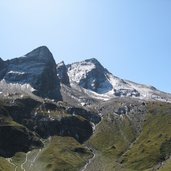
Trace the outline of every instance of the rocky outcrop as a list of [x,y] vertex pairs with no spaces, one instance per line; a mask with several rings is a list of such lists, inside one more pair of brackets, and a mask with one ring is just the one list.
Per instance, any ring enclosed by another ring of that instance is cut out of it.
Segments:
[[3,61],[0,57],[0,80],[3,79],[4,76],[7,70],[7,66],[5,62],[6,61]]
[[35,108],[42,104],[41,102],[34,100],[30,98],[25,98],[21,99],[17,99],[11,103],[11,102],[4,105],[4,110],[8,112],[8,115],[10,115],[12,119],[18,123],[23,124],[24,124],[24,121],[27,120],[33,119],[34,113]]
[[3,68],[4,64],[4,62],[0,57],[0,68]]
[[48,48],[44,46],[43,46],[34,50],[22,57],[17,58],[10,60],[5,61],[4,63],[0,62],[5,67],[0,68],[0,80],[4,79],[7,83],[29,84],[35,89],[35,93],[40,96],[45,97],[61,100],[60,89],[60,84],[59,80],[56,75],[57,75],[56,68],[56,64],[52,55]]
[[40,140],[40,136],[39,138],[37,135],[30,131],[26,128],[18,124],[15,125],[14,123],[12,124],[2,124],[1,122],[0,129],[0,156],[6,157],[10,157],[14,155],[17,152],[27,152],[35,148],[39,148],[44,146]]
[[[66,106],[57,105],[56,103],[48,101],[40,102],[30,98],[26,98],[24,99],[18,99],[14,101],[11,103],[9,102],[2,107],[0,108],[2,112],[5,111],[8,113],[8,118],[11,118],[11,121],[14,121],[25,127],[31,132],[36,132],[39,136],[43,138],[47,138],[50,136],[58,135],[61,136],[69,136],[73,137],[78,141],[81,143],[85,141],[91,136],[93,132],[91,123],[89,122],[93,122],[97,123],[100,119],[101,118],[97,115],[93,113],[87,111],[83,109],[75,108],[69,108]],[[17,139],[19,134],[17,133],[13,133],[17,136],[16,140]],[[77,113],[77,115],[73,115],[73,112]],[[25,139],[30,139],[29,137],[25,137]],[[4,126],[3,131],[5,131],[5,127]],[[33,144],[32,142],[30,146],[34,145]],[[0,121],[0,125],[1,127],[1,123]]]
[[88,139],[92,134],[93,132],[91,124],[86,120],[85,119],[73,116],[68,116],[70,117],[64,117],[59,120],[51,120],[47,118],[38,119],[35,128],[35,130],[41,137],[46,138],[50,136],[58,135],[61,136],[69,136],[75,138],[78,142],[82,143]]
[[114,95],[117,96],[121,97],[128,96],[135,97],[139,97],[140,95],[140,94],[137,90],[133,89],[123,89],[115,90],[114,88]]
[[69,107],[67,110],[67,112],[73,115],[76,115],[81,116],[91,122],[92,122],[96,124],[100,122],[101,121],[101,117],[97,114],[90,111],[85,110],[85,109],[74,107]]
[[70,86],[69,78],[67,72],[67,68],[64,62],[63,61],[59,63],[58,63],[56,67],[57,71],[57,75],[61,83],[66,85],[69,86]]
[[39,148],[43,146],[39,136],[35,133],[31,131],[22,124],[18,124],[20,123],[14,121],[14,119],[20,121],[21,123],[23,118],[29,118],[29,117],[28,113],[32,110],[28,109],[32,107],[28,105],[32,105],[31,100],[27,100],[25,101],[27,104],[27,109],[26,110],[25,107],[19,100],[17,104],[16,104],[9,101],[3,101],[1,98],[0,105],[0,156],[6,157],[10,157],[14,155],[17,152],[27,152],[35,148]]

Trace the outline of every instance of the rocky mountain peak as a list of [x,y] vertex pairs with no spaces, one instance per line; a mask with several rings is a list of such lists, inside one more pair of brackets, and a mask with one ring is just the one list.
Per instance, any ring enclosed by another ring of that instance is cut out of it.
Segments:
[[88,73],[90,71],[96,69],[100,69],[98,70],[104,71],[105,69],[98,60],[94,58],[89,58],[91,59],[87,59],[83,61],[77,62],[67,65],[68,71],[70,71],[74,69],[75,70],[76,70]]
[[83,88],[93,92],[94,93],[96,93],[96,97],[103,99],[110,99],[116,97],[131,97],[150,100],[152,99],[157,100],[163,101],[167,101],[171,97],[166,94],[159,91],[155,88],[153,87],[135,83],[127,80],[124,80],[115,76],[102,66],[98,60],[94,58],[92,58],[80,62],[76,62],[67,66],[69,78],[71,83],[75,83],[73,84],[73,88],[76,84]]
[[100,64],[101,65],[99,61],[95,58],[89,58],[91,59],[86,59],[85,62],[89,62],[95,64],[95,65],[99,65]]
[[61,67],[66,65],[65,64],[64,61],[62,61],[58,63],[57,66],[57,67]]
[[26,84],[30,85],[36,90],[35,93],[40,96],[45,97],[47,97],[57,99],[61,99],[60,92],[60,84],[59,80],[57,76],[56,68],[56,64],[51,52],[49,50],[46,46],[42,46],[37,48],[25,55],[21,57],[12,59],[5,62],[5,68],[0,68],[0,76],[1,81],[2,79],[6,81],[7,83],[18,84],[22,84],[20,85]]
[[2,58],[0,58],[0,63],[3,62]]
[[[121,79],[111,74],[108,70],[103,67],[97,59],[93,58],[87,59],[83,61],[74,63],[67,65],[63,62],[56,64],[52,54],[49,49],[45,46],[41,46],[21,57],[10,60],[4,61],[0,58],[0,78],[2,85],[6,84],[13,84],[19,86],[25,85],[24,87],[28,85],[29,89],[35,93],[39,96],[57,99],[61,99],[60,85],[67,85],[66,87],[70,88],[71,90],[78,91],[78,89],[82,90],[82,88],[93,98],[96,96],[95,98],[106,99],[108,100],[115,97],[133,97],[143,99],[151,100],[151,99],[163,101],[167,101],[170,99],[170,95],[159,91],[153,87],[135,83],[130,81]],[[73,88],[78,87],[75,89]]]
[[[87,89],[100,93],[104,93],[103,90],[103,83],[107,81],[106,74],[108,72],[95,58],[91,58],[80,62],[77,62],[67,66],[68,70],[68,74],[70,79],[70,82],[75,82],[85,89]],[[108,84],[108,88],[111,89],[111,86],[109,85]]]
[[2,67],[4,63],[5,62],[1,59],[3,58],[0,58],[0,67]]
[[50,61],[54,61],[53,55],[52,54],[49,49],[45,46],[41,46],[37,48],[26,54],[24,57],[28,57],[33,59],[34,60],[38,60],[46,62],[52,60]]
[[61,62],[57,64],[56,68],[57,72],[57,75],[61,83],[66,85],[69,86],[70,86],[69,77],[67,72],[67,68],[64,62],[65,61],[61,61]]

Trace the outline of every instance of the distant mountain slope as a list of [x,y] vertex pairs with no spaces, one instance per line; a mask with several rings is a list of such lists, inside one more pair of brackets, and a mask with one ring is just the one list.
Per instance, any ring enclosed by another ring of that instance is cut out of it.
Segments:
[[67,65],[69,78],[70,80],[71,85],[73,88],[75,83],[76,84],[85,89],[93,92],[100,97],[104,97],[105,100],[110,99],[116,97],[131,97],[148,100],[170,101],[171,101],[171,95],[160,91],[153,87],[135,83],[131,81],[121,79],[117,77],[112,74],[99,63],[96,59],[92,58],[93,59],[88,59],[84,61],[78,62],[71,64]]

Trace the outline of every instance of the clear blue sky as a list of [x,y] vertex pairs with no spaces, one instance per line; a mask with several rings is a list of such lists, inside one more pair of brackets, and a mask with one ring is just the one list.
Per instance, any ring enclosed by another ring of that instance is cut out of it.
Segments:
[[1,0],[0,5],[0,55],[4,60],[23,55],[35,48],[42,45],[48,46],[54,56],[57,63],[64,60],[66,64],[71,62],[83,60],[87,58],[96,58],[111,72],[117,76],[137,82],[155,86],[159,89],[164,91],[171,92],[171,80],[170,76],[171,72],[171,0]]

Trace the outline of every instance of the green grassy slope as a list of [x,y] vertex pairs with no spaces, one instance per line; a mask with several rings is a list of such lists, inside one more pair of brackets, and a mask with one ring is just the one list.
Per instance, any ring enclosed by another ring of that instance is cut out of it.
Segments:
[[147,114],[143,129],[136,142],[128,152],[124,157],[123,155],[123,163],[124,167],[129,168],[136,170],[143,170],[151,168],[155,168],[155,166],[166,159],[167,159],[167,155],[169,156],[171,153],[167,154],[169,149],[169,145],[163,145],[167,142],[170,141],[171,137],[171,106],[166,104],[160,104],[158,103],[154,104],[150,103],[148,106],[148,114]]
[[0,171],[13,171],[14,169],[14,167],[10,164],[9,163],[5,158],[0,157]]
[[167,160],[165,163],[164,161],[164,165],[158,170],[161,171],[171,171],[171,159]]
[[41,149],[37,149],[30,151],[32,152],[24,153],[16,153],[16,155],[15,156],[11,158],[11,163],[10,163],[6,160],[8,159],[0,158],[0,171],[14,171],[16,166],[17,167],[17,171],[23,171],[23,167],[26,171],[78,171],[85,165],[88,160],[88,159],[92,157],[92,153],[86,148],[82,145],[77,142],[74,138],[68,137],[63,137],[55,136],[48,140],[44,140],[45,147]]
[[[57,137],[53,137],[50,143],[47,148],[43,151],[37,160],[36,164],[34,165],[33,170],[50,171],[63,171],[65,170],[70,171],[74,171],[78,170],[85,165],[86,161],[90,158],[92,157],[92,155],[90,151],[89,151],[81,145],[74,139],[70,137],[63,137],[55,136]],[[40,167],[41,165],[41,169]]]
[[[160,168],[161,163],[169,157],[171,153],[171,147],[170,143],[171,137],[171,105],[162,103],[149,103],[147,106],[147,112],[142,131],[139,136],[137,136],[129,120],[126,116],[120,119],[115,116],[111,114],[104,116],[104,120],[99,125],[95,133],[91,138],[88,143],[95,149],[97,154],[96,158],[92,163],[88,170],[91,171],[95,170],[102,171],[106,170],[111,171],[115,170],[118,171],[148,171],[153,169]],[[163,170],[160,171],[168,171],[170,167],[170,163],[168,162]]]
[[126,117],[122,118],[111,114],[109,114],[105,116],[101,123],[97,126],[95,134],[93,135],[87,143],[90,147],[94,148],[96,153],[96,157],[89,168],[87,169],[90,171],[96,170],[100,171],[109,170],[107,171],[114,170],[116,163],[115,164],[116,161],[119,157],[128,147],[131,142],[136,138],[136,134],[128,118]]

